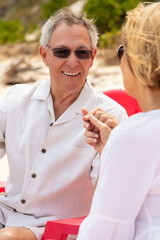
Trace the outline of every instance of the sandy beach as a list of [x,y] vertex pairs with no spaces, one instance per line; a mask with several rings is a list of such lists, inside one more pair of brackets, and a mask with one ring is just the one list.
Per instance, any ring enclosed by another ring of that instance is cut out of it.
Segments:
[[[97,55],[94,64],[90,70],[89,74],[88,79],[94,87],[103,92],[108,89],[119,88],[123,89],[122,75],[120,69],[120,65],[107,66],[105,59],[102,55]],[[29,56],[23,55],[16,58],[22,58],[23,56],[23,61],[18,65],[14,76],[14,71],[11,77],[9,74],[8,79],[13,78],[17,80],[22,80],[19,82],[29,82],[26,84],[31,84],[36,81],[42,81],[48,78],[49,75],[47,67],[45,67],[41,59],[38,55],[34,56]],[[6,92],[12,85],[4,85],[3,82],[4,78],[6,78],[6,74],[9,68],[13,66],[15,62],[15,57],[4,58],[1,54],[0,63],[0,98],[4,96]],[[9,172],[7,160],[6,156],[0,160],[0,181],[6,180]]]

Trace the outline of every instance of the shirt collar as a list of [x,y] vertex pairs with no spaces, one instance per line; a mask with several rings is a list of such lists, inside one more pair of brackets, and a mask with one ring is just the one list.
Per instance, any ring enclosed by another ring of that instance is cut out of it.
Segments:
[[46,79],[48,80],[43,81],[37,88],[33,94],[31,98],[31,99],[42,100],[46,100],[50,93],[50,89],[51,85],[50,79]]
[[[75,102],[64,112],[56,122],[59,123],[65,122],[71,119],[76,117],[76,114],[78,114],[82,115],[81,109],[83,108],[81,107],[85,108],[90,111],[91,110],[97,105],[96,91],[86,79],[86,82],[79,96]],[[51,98],[50,91],[51,84],[50,79],[48,79],[46,80],[40,84],[33,94],[31,98],[31,99],[42,100],[47,101],[47,99]],[[53,111],[52,109],[51,113]]]
[[[86,108],[90,110],[96,105],[97,101],[96,95],[95,88],[92,87],[88,80],[86,80],[86,82],[79,96],[75,102],[72,104],[75,105],[75,109],[77,113],[81,113],[81,109],[82,107]],[[32,99],[42,100],[46,100],[50,94],[51,83],[50,79],[46,79],[48,80],[43,81],[38,87],[33,94],[31,98]]]

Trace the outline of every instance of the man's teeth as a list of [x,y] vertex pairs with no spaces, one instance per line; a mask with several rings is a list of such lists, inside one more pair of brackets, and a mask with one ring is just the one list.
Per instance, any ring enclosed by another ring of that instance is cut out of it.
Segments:
[[64,74],[68,76],[75,76],[79,74],[80,73],[68,73],[63,71]]

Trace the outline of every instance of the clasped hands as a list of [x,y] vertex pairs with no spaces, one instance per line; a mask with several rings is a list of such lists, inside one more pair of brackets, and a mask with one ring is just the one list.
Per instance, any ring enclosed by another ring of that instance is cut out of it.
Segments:
[[112,115],[109,114],[101,109],[97,107],[93,109],[93,110],[89,112],[87,109],[83,108],[82,109],[83,118],[85,131],[86,141],[87,143],[93,147],[100,155],[102,151],[104,146],[106,143],[110,134],[114,127],[116,127],[119,123],[116,118]]

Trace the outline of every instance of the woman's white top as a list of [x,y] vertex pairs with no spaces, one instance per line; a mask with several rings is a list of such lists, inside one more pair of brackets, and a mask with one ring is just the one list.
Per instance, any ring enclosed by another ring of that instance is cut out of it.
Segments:
[[114,129],[102,153],[100,174],[98,184],[94,196],[90,213],[88,217],[83,222],[80,228],[78,240],[160,240],[160,110],[156,110],[145,113],[139,113],[131,117],[126,121]]

